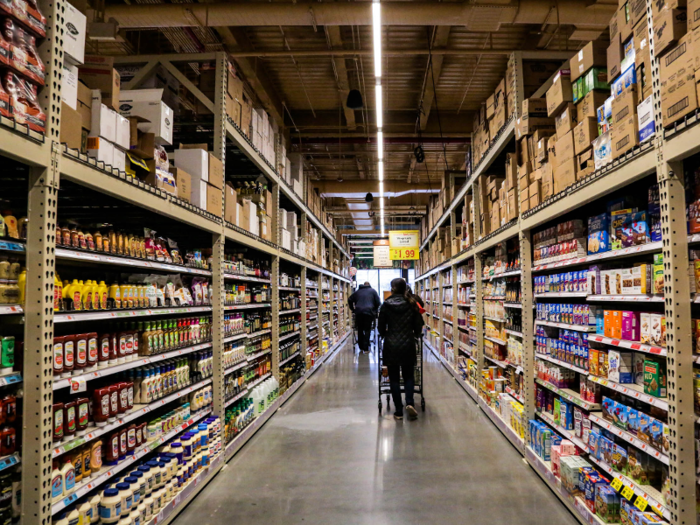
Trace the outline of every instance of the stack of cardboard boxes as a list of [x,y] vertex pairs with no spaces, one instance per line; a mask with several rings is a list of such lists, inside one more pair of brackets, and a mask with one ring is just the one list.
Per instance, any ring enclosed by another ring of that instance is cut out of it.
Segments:
[[[84,63],[84,58],[86,26],[86,18],[83,14],[70,4],[66,2],[64,17],[64,53],[63,70],[61,91],[62,95],[60,136],[62,142],[66,143],[69,148],[78,150],[84,153],[87,147],[87,136],[91,123],[92,96],[89,88],[79,81],[78,67]],[[67,30],[70,26],[71,30]]]
[[300,238],[297,212],[280,209],[279,212],[280,242],[282,247],[302,257],[306,257],[306,243]]
[[[222,199],[224,184],[223,163],[212,153],[207,151],[207,146],[204,144],[182,145],[171,154],[171,159],[175,167],[169,170],[176,182],[178,196],[200,208],[204,209],[218,217],[222,217]],[[189,180],[189,197],[182,189]],[[155,181],[151,178],[149,183],[153,184]]]
[[271,217],[272,195],[265,187],[260,188],[248,183],[241,183],[237,187],[228,181],[225,186],[224,213],[224,220],[264,239],[273,242],[272,233],[272,221]]
[[[552,165],[549,161],[551,139],[556,130],[553,118],[548,116],[547,101],[541,98],[531,98],[523,100],[521,110],[521,116],[516,123],[517,152],[515,160],[511,156],[506,164],[507,179],[511,178],[513,169],[517,164],[517,188],[519,192],[519,209],[522,213],[539,204],[543,196],[542,187],[545,187],[545,195],[549,196],[552,184]],[[556,78],[555,84],[560,84],[560,79]]]

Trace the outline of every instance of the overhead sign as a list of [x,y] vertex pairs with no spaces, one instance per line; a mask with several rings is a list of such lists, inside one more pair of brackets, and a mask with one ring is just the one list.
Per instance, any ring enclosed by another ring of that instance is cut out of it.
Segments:
[[420,234],[418,230],[389,230],[390,260],[419,260],[419,254]]
[[373,243],[374,256],[373,257],[374,267],[392,267],[393,265],[392,261],[390,257],[390,250],[389,241],[383,240],[378,240]]

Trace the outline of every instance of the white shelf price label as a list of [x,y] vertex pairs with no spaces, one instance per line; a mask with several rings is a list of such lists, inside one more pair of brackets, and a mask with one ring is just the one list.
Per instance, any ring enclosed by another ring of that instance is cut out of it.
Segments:
[[86,391],[86,381],[84,377],[80,377],[71,379],[70,388],[71,393],[78,393]]

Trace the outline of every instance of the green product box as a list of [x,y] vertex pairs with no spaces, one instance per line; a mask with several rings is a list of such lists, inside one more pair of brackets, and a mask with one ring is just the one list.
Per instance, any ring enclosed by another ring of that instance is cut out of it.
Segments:
[[575,103],[587,95],[591,91],[596,89],[609,91],[610,87],[607,81],[607,69],[603,68],[593,67],[585,74],[577,79],[573,87],[573,99]]
[[653,255],[653,294],[664,294],[664,283],[663,260],[663,253],[659,253]]
[[652,359],[645,359],[644,366],[644,393],[659,398],[665,398],[667,395],[667,380],[665,363]]
[[560,400],[557,396],[554,400],[554,407],[553,416],[554,422],[556,425],[560,425]]

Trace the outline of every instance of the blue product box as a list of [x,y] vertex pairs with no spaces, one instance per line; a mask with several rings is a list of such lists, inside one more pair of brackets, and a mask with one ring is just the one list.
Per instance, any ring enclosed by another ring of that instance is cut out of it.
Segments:
[[613,411],[613,421],[615,425],[624,430],[627,430],[628,426],[629,412],[628,413],[629,407],[621,403],[616,402]]
[[595,430],[590,430],[588,437],[588,444],[590,452],[595,456],[593,457],[598,457],[597,454],[599,442],[600,434]]
[[629,406],[628,411],[628,424],[627,431],[636,436],[639,430],[640,420],[639,411]]
[[607,231],[599,231],[595,232],[589,233],[587,241],[587,253],[590,255],[607,252],[611,249],[610,243],[609,232]]
[[562,399],[560,402],[560,423],[562,427],[568,430],[573,430],[574,424],[573,405],[567,401]]
[[654,111],[652,97],[651,95],[637,106],[638,123],[639,139],[640,144],[649,139],[655,134],[655,128]]
[[649,227],[648,227],[646,210],[626,215],[621,228],[621,237],[622,247],[626,247],[645,244],[650,242]]
[[611,86],[611,94],[613,98],[619,96],[624,91],[631,86],[637,83],[636,71],[633,63],[629,68],[625,71],[615,80],[613,82]]

